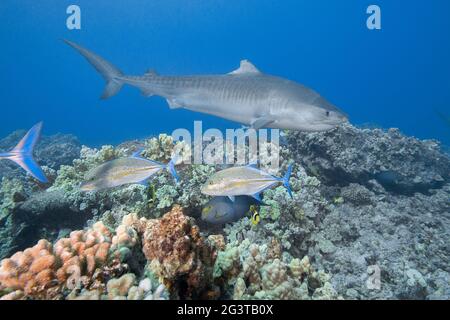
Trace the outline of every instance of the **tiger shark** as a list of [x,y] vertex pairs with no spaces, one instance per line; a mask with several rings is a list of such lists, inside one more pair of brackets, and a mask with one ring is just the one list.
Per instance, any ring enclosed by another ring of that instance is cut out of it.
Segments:
[[114,95],[126,84],[139,88],[144,96],[148,97],[156,95],[166,99],[171,109],[182,108],[219,117],[240,123],[246,126],[256,129],[264,128],[287,129],[302,131],[326,131],[334,128],[347,120],[347,116],[337,108],[313,90],[295,82],[283,78],[262,73],[249,60],[241,60],[239,68],[227,74],[207,75],[161,76],[151,69],[141,76],[125,75],[116,67],[98,55],[69,40],[63,40],[76,50],[99,72],[107,83],[101,98],[106,99]]

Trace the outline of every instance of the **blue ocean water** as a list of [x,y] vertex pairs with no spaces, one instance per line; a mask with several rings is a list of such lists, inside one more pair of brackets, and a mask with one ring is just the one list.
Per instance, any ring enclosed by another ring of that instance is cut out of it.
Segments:
[[[239,127],[236,123],[184,110],[170,110],[164,100],[157,97],[145,98],[134,88],[126,87],[116,96],[104,101],[98,99],[104,87],[102,79],[84,59],[59,39],[68,38],[98,53],[128,74],[141,74],[152,67],[162,74],[189,74],[226,73],[237,68],[241,59],[248,59],[264,72],[288,78],[311,87],[349,114],[351,122],[357,124],[369,123],[384,127],[399,127],[404,133],[422,138],[436,138],[450,144],[450,128],[435,110],[450,117],[450,41],[449,1],[357,0],[336,1],[326,0],[305,1],[233,0],[201,1],[162,0],[142,1],[73,0],[69,1],[1,0],[0,5],[0,73],[1,137],[18,128],[28,128],[42,119],[45,135],[60,132],[76,134],[84,144],[95,145],[115,143],[181,128],[193,129],[193,120],[203,120],[203,128],[214,127],[221,129]],[[372,3],[382,8],[382,31],[369,31],[366,26],[366,8]],[[68,30],[66,26],[66,9],[71,3],[81,7],[82,30]]]

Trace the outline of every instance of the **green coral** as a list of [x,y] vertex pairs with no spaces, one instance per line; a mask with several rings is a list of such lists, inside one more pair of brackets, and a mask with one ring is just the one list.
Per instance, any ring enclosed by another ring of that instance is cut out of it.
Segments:
[[194,165],[191,165],[183,171],[183,178],[181,182],[179,187],[182,192],[179,198],[179,203],[184,207],[199,207],[205,204],[209,199],[209,197],[202,194],[200,188],[207,180],[216,170],[213,166],[192,164]]
[[158,203],[157,207],[158,209],[162,209],[171,207],[174,203],[175,199],[178,194],[176,188],[171,185],[166,185],[160,186],[156,191],[156,198],[158,199]]

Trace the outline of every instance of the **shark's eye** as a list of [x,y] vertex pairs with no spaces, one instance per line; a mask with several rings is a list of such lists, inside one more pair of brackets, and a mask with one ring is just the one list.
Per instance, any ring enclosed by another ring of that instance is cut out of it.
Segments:
[[330,115],[330,111],[326,111],[326,116],[329,117]]

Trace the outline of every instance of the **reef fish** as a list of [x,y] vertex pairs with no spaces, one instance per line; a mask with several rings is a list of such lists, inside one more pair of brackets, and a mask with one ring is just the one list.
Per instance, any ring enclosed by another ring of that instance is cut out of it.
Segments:
[[0,153],[0,159],[6,159],[10,160],[14,162],[20,166],[29,174],[39,181],[43,183],[47,183],[48,181],[44,173],[40,167],[36,162],[33,157],[33,151],[36,144],[39,139],[43,123],[41,122],[32,127],[20,141],[11,151],[4,153]]
[[173,158],[168,164],[164,164],[140,157],[141,149],[129,157],[116,159],[107,162],[91,170],[86,174],[85,179],[86,181],[81,184],[80,189],[83,191],[96,191],[120,186],[128,184],[147,184],[150,178],[162,169],[167,169],[177,182],[179,179],[174,166],[176,161]]
[[234,201],[232,201],[227,197],[218,196],[220,197],[214,197],[207,203],[205,205],[202,210],[201,219],[211,224],[224,224],[233,222],[237,221],[243,217],[250,212],[250,207],[256,204],[256,200],[251,197],[245,196],[236,196]]
[[114,95],[126,84],[139,88],[144,96],[149,97],[155,95],[160,96],[166,99],[171,109],[183,108],[193,111],[212,115],[236,122],[255,129],[268,128],[288,129],[304,131],[324,131],[332,129],[342,123],[347,121],[347,116],[315,91],[295,82],[279,77],[266,74],[260,71],[248,60],[241,60],[239,68],[227,74],[211,75],[162,76],[151,70],[141,76],[124,75],[121,71],[105,59],[73,42],[63,40],[86,58],[102,76],[106,82],[106,87],[101,98],[105,99]]
[[255,226],[259,224],[260,220],[260,215],[255,206],[251,206],[250,209],[250,213],[252,214],[251,219],[252,224]]
[[207,195],[216,196],[228,196],[233,202],[234,196],[243,195],[251,196],[260,201],[260,193],[265,190],[281,183],[287,190],[290,196],[293,197],[289,183],[289,179],[292,171],[292,165],[290,165],[284,177],[277,177],[267,173],[257,168],[254,164],[246,166],[233,167],[219,171],[211,176],[202,187],[201,192]]

